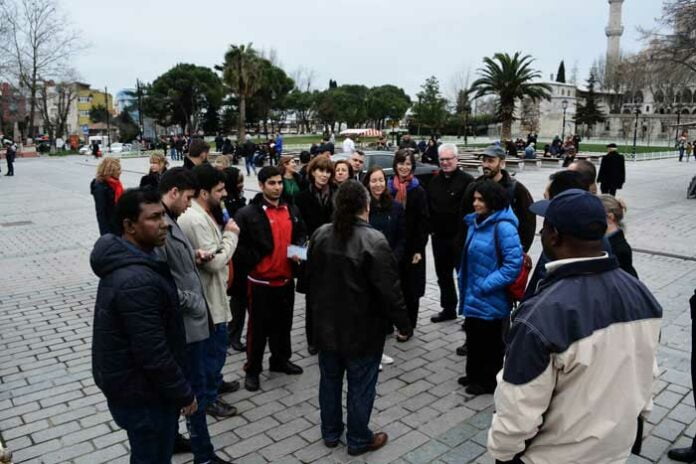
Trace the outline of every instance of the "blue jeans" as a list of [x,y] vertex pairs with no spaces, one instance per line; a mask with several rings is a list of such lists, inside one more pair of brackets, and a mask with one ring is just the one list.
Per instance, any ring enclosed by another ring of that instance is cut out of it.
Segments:
[[199,409],[191,416],[186,418],[186,424],[190,435],[195,464],[208,462],[214,455],[214,449],[210,439],[206,417],[206,407],[216,399],[214,395],[211,399],[208,387],[209,379],[213,378],[207,370],[208,366],[206,357],[209,350],[210,338],[201,341],[188,344],[186,352],[186,376],[197,399]]
[[250,175],[251,170],[249,168],[253,169],[254,174],[256,174],[256,168],[253,156],[248,156],[246,157],[245,158],[245,163],[247,175]]
[[178,426],[179,408],[170,404],[131,406],[116,405],[109,402],[108,406],[112,416],[117,425],[126,431],[131,449],[130,464],[170,464],[173,452],[174,441]]
[[319,356],[320,377],[319,396],[322,438],[326,441],[337,441],[343,432],[344,426],[342,415],[342,392],[344,373],[346,374],[348,383],[347,396],[347,442],[348,448],[355,449],[363,448],[372,443],[373,433],[369,428],[369,422],[376,394],[376,386],[381,358],[381,353],[360,358],[347,358],[335,352],[320,351]]
[[176,149],[174,148],[170,148],[170,156],[172,160],[176,160],[177,158],[176,154],[177,156]]
[[214,401],[218,394],[218,389],[223,379],[222,370],[226,359],[228,343],[228,334],[227,323],[221,323],[215,325],[213,330],[210,334],[207,345],[207,356],[205,356],[206,368],[208,374],[207,397],[210,402]]

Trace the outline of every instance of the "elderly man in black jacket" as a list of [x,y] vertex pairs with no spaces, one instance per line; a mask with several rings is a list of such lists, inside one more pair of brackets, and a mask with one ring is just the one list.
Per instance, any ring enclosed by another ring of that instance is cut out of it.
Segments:
[[170,462],[179,414],[190,415],[197,410],[197,401],[184,373],[186,339],[183,319],[178,307],[177,289],[166,262],[157,259],[153,249],[164,244],[167,230],[160,194],[152,190],[133,189],[124,192],[117,205],[117,216],[122,235],[105,234],[96,242],[90,258],[93,271],[100,277],[94,315],[92,356],[94,381],[106,396],[109,409],[117,425],[126,430],[129,440],[133,463]]
[[431,220],[432,245],[436,271],[440,290],[440,304],[442,309],[439,314],[431,317],[431,321],[435,323],[456,319],[457,295],[453,276],[457,259],[455,248],[455,237],[457,233],[458,224],[462,219],[459,215],[460,205],[467,188],[473,180],[472,176],[464,172],[458,167],[457,148],[455,144],[441,144],[438,150],[438,161],[441,168],[428,184],[427,189],[429,208]]
[[600,185],[601,194],[606,194],[615,195],[617,190],[622,188],[625,181],[625,158],[619,153],[615,142],[607,145],[608,152],[601,160],[597,181]]
[[347,436],[348,454],[354,456],[378,449],[386,443],[388,438],[385,433],[373,433],[368,426],[375,396],[379,366],[384,346],[386,329],[394,324],[399,331],[400,340],[407,340],[413,332],[400,287],[396,260],[384,235],[369,225],[369,194],[361,184],[354,180],[348,180],[339,189],[335,199],[335,212],[333,223],[320,227],[311,238],[308,254],[308,268],[312,305],[314,335],[318,350],[321,376],[319,398],[321,413],[321,432],[325,445],[331,448],[337,446],[344,427],[342,416],[342,390],[344,373],[348,378],[347,408]]

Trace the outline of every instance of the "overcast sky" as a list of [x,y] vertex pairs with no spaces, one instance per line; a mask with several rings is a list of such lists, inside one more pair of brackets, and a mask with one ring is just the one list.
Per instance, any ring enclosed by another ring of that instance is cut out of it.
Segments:
[[[291,75],[300,67],[315,71],[315,88],[324,89],[331,77],[340,84],[353,83],[371,86],[389,83],[401,86],[413,97],[428,76],[437,76],[446,95],[450,92],[453,77],[470,69],[474,75],[483,57],[499,51],[529,53],[536,59],[535,65],[546,79],[556,71],[560,60],[565,60],[568,79],[574,65],[578,65],[580,81],[586,80],[591,62],[606,51],[605,28],[608,22],[609,6],[606,0],[309,0],[234,1],[124,0],[108,2],[89,0],[59,0],[90,47],[75,60],[75,66],[83,79],[97,89],[108,85],[110,93],[135,85],[136,77],[148,83],[180,62],[209,66],[221,63],[228,45],[252,42],[259,49],[274,50],[282,67]],[[626,52],[639,50],[637,26],[652,26],[661,9],[661,0],[626,0],[623,6],[624,33],[621,46]]]

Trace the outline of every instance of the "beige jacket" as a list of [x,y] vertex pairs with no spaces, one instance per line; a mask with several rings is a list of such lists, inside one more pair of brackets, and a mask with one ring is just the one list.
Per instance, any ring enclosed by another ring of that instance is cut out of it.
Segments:
[[615,258],[556,261],[548,265],[549,273],[533,297],[523,303],[513,316],[504,368],[499,374],[495,398],[496,409],[488,436],[488,451],[499,461],[510,461],[517,455],[525,464],[610,464],[626,462],[636,435],[638,417],[647,415],[652,406],[652,388],[657,371],[656,354],[659,338],[662,309],[643,284],[619,268]]
[[238,241],[238,235],[228,231],[222,232],[220,227],[206,211],[202,208],[198,202],[194,199],[191,206],[179,217],[177,222],[195,250],[200,249],[216,254],[212,260],[198,265],[205,297],[209,307],[212,318],[214,324],[226,323],[231,320],[231,314],[227,292],[227,283],[229,271],[228,264],[236,249]]

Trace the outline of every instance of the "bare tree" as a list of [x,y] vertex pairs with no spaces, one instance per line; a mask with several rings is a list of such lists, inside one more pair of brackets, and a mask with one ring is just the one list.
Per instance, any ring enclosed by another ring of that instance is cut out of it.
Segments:
[[76,83],[79,77],[76,71],[72,69],[67,69],[62,74],[61,80],[57,82],[51,81],[43,81],[39,87],[40,109],[45,130],[48,134],[51,141],[58,137],[66,137],[68,130],[68,119],[70,114],[70,110],[77,97],[77,87]]
[[679,67],[685,67],[691,71],[696,72],[696,23],[696,0],[664,0],[662,15],[658,20],[656,26],[651,29],[639,29],[647,46],[646,51],[652,60]]
[[37,98],[42,80],[56,76],[58,70],[79,50],[83,48],[79,42],[79,32],[71,29],[67,15],[63,13],[56,0],[19,0],[18,4],[10,0],[3,0],[0,13],[0,22],[6,23],[8,30],[8,40],[0,42],[0,52],[9,58],[9,69],[21,86],[25,88],[29,97],[29,112],[28,137],[34,136],[34,120],[38,102]]
[[291,73],[291,78],[294,80],[296,89],[301,91],[308,92],[313,89],[313,85],[316,79],[316,72],[312,69],[301,66]]

